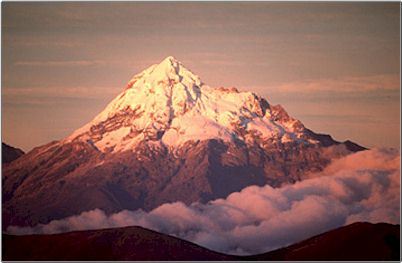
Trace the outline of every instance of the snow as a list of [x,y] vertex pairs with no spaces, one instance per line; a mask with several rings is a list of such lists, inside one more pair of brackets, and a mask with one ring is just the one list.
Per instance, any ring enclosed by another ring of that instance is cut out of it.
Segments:
[[291,142],[295,140],[296,139],[289,134],[284,134],[286,135],[282,136],[281,141],[282,143],[286,143]]
[[[200,78],[185,67],[173,57],[169,56],[160,63],[146,69],[132,78],[125,89],[107,105],[108,106],[90,122],[71,134],[65,141],[92,139],[91,126],[102,124],[118,114],[129,112],[128,109],[137,114],[132,116],[128,114],[123,126],[118,126],[115,130],[106,132],[102,136],[101,140],[94,141],[97,148],[104,152],[111,147],[116,151],[122,151],[134,149],[137,144],[145,140],[150,143],[156,141],[172,148],[177,147],[190,140],[194,141],[218,138],[227,141],[235,139],[246,140],[241,131],[246,132],[248,141],[255,134],[265,139],[274,137],[280,138],[285,143],[300,137],[304,131],[295,125],[299,121],[291,118],[284,120],[272,120],[269,106],[264,114],[260,101],[263,100],[252,92],[239,92],[234,88],[213,88],[203,84]],[[126,137],[133,129],[140,133],[136,136]]]
[[273,124],[270,120],[267,121],[260,118],[256,118],[252,120],[254,121],[248,123],[247,126],[247,130],[249,131],[253,131],[253,130],[260,134],[261,138],[267,139],[278,135],[283,133],[281,129]]
[[172,123],[171,128],[166,132],[162,138],[162,142],[166,145],[173,146],[181,145],[188,141],[206,140],[207,139],[219,138],[226,141],[230,141],[232,137],[231,132],[223,127],[217,123],[208,118],[201,116],[182,116],[174,119]]
[[122,138],[123,138],[128,135],[130,131],[130,127],[125,127],[118,129],[111,132],[104,133],[102,139],[96,142],[95,141],[95,145],[99,150],[104,151],[108,148],[110,147],[114,147],[118,145],[120,146],[121,141],[122,143]]

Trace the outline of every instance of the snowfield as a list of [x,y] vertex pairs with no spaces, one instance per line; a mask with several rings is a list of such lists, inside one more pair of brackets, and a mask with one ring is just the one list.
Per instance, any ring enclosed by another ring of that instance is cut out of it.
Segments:
[[[159,64],[151,66],[135,76],[128,82],[128,86],[98,115],[89,123],[76,131],[66,139],[66,141],[79,140],[92,141],[100,151],[106,151],[111,150],[117,152],[131,149],[144,140],[156,140],[167,146],[175,147],[182,146],[185,142],[218,138],[230,142],[237,140],[248,142],[251,134],[256,135],[263,139],[276,138],[284,143],[298,139],[310,144],[317,142],[311,139],[303,139],[304,127],[299,121],[288,116],[281,107],[271,107],[267,101],[251,92],[240,92],[235,89],[219,88],[212,88],[202,82],[198,76],[194,74],[170,55]],[[93,132],[93,127],[105,125],[117,115],[123,112],[135,112],[136,116],[125,123],[116,123],[116,128],[100,135]]]

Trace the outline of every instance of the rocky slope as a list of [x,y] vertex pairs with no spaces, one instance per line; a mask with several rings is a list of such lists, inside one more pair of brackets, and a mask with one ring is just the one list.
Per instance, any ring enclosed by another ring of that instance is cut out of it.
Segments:
[[204,84],[199,78],[172,57],[168,57],[159,64],[152,66],[132,78],[125,89],[94,119],[64,139],[34,149],[9,165],[3,172],[3,228],[9,225],[33,225],[99,208],[109,213],[127,209],[152,209],[166,202],[182,201],[188,204],[197,201],[204,202],[226,196],[247,186],[268,184],[276,186],[301,180],[304,174],[322,169],[333,159],[365,148],[350,142],[341,143],[334,140],[328,135],[317,134],[305,127],[300,121],[293,118],[279,105],[273,105],[252,92],[240,92],[233,88],[212,88]]

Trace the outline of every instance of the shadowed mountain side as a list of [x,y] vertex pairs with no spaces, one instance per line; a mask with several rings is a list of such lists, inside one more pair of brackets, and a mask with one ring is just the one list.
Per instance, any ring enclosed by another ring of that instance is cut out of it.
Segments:
[[3,260],[235,260],[239,261],[248,260],[260,261],[264,260],[399,260],[399,248],[400,244],[399,225],[394,225],[383,223],[376,224],[364,223],[355,223],[311,238],[291,246],[263,254],[251,256],[234,256],[217,253],[184,240],[139,227],[129,227],[110,229],[82,231],[50,235],[38,235],[16,236],[3,234]]
[[9,225],[35,225],[39,223],[47,223],[54,219],[59,219],[97,208],[101,209],[108,213],[112,213],[126,209],[131,210],[141,209],[149,210],[168,202],[182,201],[188,204],[198,201],[205,202],[219,198],[224,198],[232,192],[236,192],[250,185],[270,185],[276,187],[303,179],[302,174],[322,170],[334,156],[349,153],[343,145],[335,145],[325,148],[293,143],[282,145],[273,143],[263,148],[256,145],[247,145],[243,143],[230,144],[218,139],[186,144],[173,154],[163,147],[155,149],[144,144],[137,148],[137,154],[129,151],[118,154],[106,154],[98,151],[87,143],[75,143],[58,146],[56,142],[34,149],[9,165],[3,171],[3,230]]
[[24,153],[23,151],[17,148],[15,148],[4,143],[2,143],[2,164],[6,164],[11,162],[23,155]]
[[290,261],[294,260],[301,261],[322,261],[326,260],[337,261],[400,261],[400,226],[383,223],[374,224],[358,222],[324,233],[293,245],[263,254],[246,257],[245,260],[271,260]]

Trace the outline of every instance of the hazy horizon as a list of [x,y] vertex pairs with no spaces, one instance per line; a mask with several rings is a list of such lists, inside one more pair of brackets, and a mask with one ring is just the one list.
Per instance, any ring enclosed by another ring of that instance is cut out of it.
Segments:
[[179,60],[211,87],[234,86],[242,90],[253,91],[267,99],[272,104],[281,104],[290,115],[302,121],[305,126],[317,132],[331,134],[336,140],[343,141],[348,139],[367,147],[381,146],[399,148],[400,139],[400,46],[400,3],[341,3],[329,2],[321,3],[225,2],[183,3],[151,2],[89,3],[81,2],[59,3],[20,3],[2,2],[2,141],[27,151],[36,146],[64,138],[93,118],[122,90],[133,75],[171,55]]

